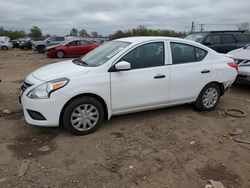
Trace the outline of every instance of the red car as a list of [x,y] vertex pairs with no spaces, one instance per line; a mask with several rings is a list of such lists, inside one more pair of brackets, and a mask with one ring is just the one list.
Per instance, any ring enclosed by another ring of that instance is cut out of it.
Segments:
[[81,39],[76,39],[74,40],[66,41],[58,45],[54,46],[47,47],[45,53],[46,51],[47,56],[51,58],[56,57],[60,58],[67,57],[76,57],[81,56],[86,54],[92,50],[98,47],[100,45],[95,42],[90,41]]

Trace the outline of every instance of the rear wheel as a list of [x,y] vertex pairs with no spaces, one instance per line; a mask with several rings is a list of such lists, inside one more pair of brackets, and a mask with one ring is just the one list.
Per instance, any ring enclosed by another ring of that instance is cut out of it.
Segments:
[[64,52],[61,50],[57,52],[56,55],[58,58],[63,58],[64,56]]
[[79,97],[70,102],[66,108],[63,114],[63,123],[66,129],[72,133],[78,135],[84,135],[89,134],[93,132],[98,129],[103,121],[104,117],[104,110],[102,105],[99,101],[92,97]]
[[44,53],[45,47],[45,46],[40,45],[36,47],[38,48],[37,49],[38,53]]
[[213,83],[206,85],[202,90],[199,95],[195,103],[195,105],[198,110],[205,111],[211,111],[215,109],[219,101],[220,95],[220,91],[219,86]]

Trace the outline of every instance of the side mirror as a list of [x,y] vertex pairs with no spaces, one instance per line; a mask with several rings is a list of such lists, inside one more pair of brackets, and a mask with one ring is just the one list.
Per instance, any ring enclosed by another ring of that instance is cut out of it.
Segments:
[[213,44],[210,42],[206,42],[205,41],[204,45],[208,46]]
[[50,43],[50,40],[47,40],[47,43]]
[[127,71],[131,69],[131,64],[130,63],[125,61],[122,61],[115,64],[115,65],[110,68],[109,72],[114,72],[123,71]]

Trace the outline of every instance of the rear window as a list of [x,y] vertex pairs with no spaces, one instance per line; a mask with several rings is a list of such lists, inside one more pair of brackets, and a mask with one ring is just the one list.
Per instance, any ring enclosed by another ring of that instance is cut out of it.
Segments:
[[236,34],[235,36],[238,42],[241,43],[245,43],[250,42],[250,35],[246,34]]
[[178,43],[171,42],[171,48],[173,64],[176,64],[189,63],[202,61],[206,56],[207,55],[207,51],[204,50],[194,46],[186,44]]

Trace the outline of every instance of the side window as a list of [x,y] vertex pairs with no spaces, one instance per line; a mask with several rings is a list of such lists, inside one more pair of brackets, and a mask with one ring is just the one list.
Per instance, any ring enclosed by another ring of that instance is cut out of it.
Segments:
[[90,42],[86,41],[78,41],[78,45],[81,46],[91,45],[90,44]]
[[51,41],[56,41],[56,37],[52,37],[48,40]]
[[76,46],[77,45],[77,41],[71,41],[73,42],[69,42],[68,45],[71,46]]
[[250,35],[248,34],[236,34],[235,36],[237,39],[239,43],[245,43],[250,42]]
[[129,52],[119,60],[122,61],[126,61],[130,63],[131,65],[131,69],[135,69],[151,67],[161,66],[165,64],[164,61],[164,43],[162,42],[155,42],[153,43],[145,44],[138,47]]
[[56,41],[64,41],[64,37],[56,37]]
[[220,35],[210,35],[206,38],[205,43],[205,45],[219,45],[220,43]]
[[173,64],[177,64],[188,63],[196,62],[200,61],[204,59],[207,53],[208,52],[204,50],[194,46],[186,44],[178,43],[171,43],[171,49]]
[[196,48],[195,46],[196,60],[197,61],[202,61],[206,56],[207,55],[207,51],[203,50],[204,49]]
[[236,42],[233,36],[234,35],[228,34],[223,34],[225,35],[221,35],[221,43],[224,44],[231,44]]

